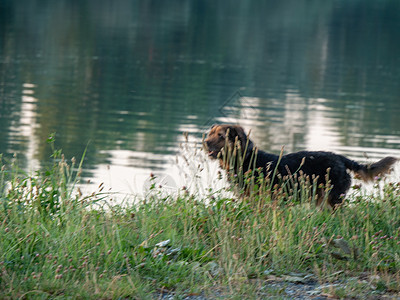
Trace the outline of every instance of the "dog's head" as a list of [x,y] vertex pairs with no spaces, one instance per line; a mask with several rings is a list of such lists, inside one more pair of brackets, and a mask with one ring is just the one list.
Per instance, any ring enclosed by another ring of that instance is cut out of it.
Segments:
[[230,149],[234,148],[236,142],[240,145],[241,153],[250,153],[253,147],[253,143],[249,140],[241,126],[235,125],[224,124],[220,125],[213,125],[207,137],[204,142],[208,151],[209,157],[216,159],[218,155],[226,146]]

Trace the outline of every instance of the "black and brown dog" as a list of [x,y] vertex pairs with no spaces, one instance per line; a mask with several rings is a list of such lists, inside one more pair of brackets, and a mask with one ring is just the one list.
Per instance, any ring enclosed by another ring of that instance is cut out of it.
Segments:
[[[390,172],[393,165],[398,159],[388,156],[372,164],[360,164],[343,156],[329,152],[319,151],[303,151],[280,156],[262,151],[257,149],[245,133],[242,127],[235,125],[224,124],[222,125],[213,125],[207,137],[204,142],[208,151],[209,157],[220,160],[221,167],[237,175],[244,174],[249,171],[257,169],[262,171],[263,176],[271,176],[273,170],[280,176],[274,176],[273,181],[273,185],[279,183],[279,178],[283,178],[294,174],[302,174],[316,180],[318,188],[317,193],[317,205],[320,205],[326,196],[324,192],[327,178],[329,178],[330,191],[326,198],[329,205],[333,208],[342,203],[344,197],[351,185],[351,177],[347,170],[352,171],[359,178],[364,181],[371,181],[377,176],[383,175]],[[231,153],[234,151],[241,154],[240,164],[237,164],[232,167],[232,163],[228,164],[226,158],[227,148]],[[221,154],[225,150],[225,154]]]

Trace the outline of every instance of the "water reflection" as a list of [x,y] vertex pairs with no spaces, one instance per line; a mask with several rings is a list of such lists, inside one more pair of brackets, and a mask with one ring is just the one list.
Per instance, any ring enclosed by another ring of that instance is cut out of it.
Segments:
[[[40,163],[37,157],[38,147],[38,142],[35,138],[36,130],[40,129],[40,124],[37,123],[37,105],[38,99],[34,97],[36,85],[31,83],[24,83],[22,88],[22,93],[20,111],[14,113],[18,116],[12,120],[9,133],[10,139],[12,141],[10,149],[12,153],[18,153],[21,145],[23,145],[26,162],[23,167],[28,171],[31,172],[38,169]],[[12,148],[14,144],[16,147]]]
[[178,154],[169,156],[159,155],[159,161],[155,164],[163,167],[158,168],[142,166],[138,163],[137,159],[143,159],[153,154],[145,153],[139,153],[131,151],[107,151],[107,155],[111,156],[109,164],[99,164],[93,172],[94,175],[91,180],[89,185],[83,185],[82,189],[88,192],[101,185],[105,187],[107,191],[118,193],[114,196],[120,200],[127,196],[142,197],[151,192],[152,187],[156,192],[160,191],[159,187],[172,193],[178,193],[183,187],[192,193],[198,195],[208,195],[222,189],[228,185],[223,174],[221,174],[218,163],[210,161],[203,151],[197,138],[191,136],[191,141],[184,141],[178,151]]
[[186,174],[183,166],[176,163],[183,132],[189,132],[198,145],[205,130],[214,122],[237,122],[252,132],[253,139],[262,149],[278,152],[284,144],[286,151],[330,149],[364,161],[363,151],[371,157],[399,154],[400,115],[400,2],[396,0],[378,1],[287,1],[236,1],[229,3],[196,0],[184,2],[172,0],[168,2],[87,0],[77,3],[69,1],[32,1],[28,2],[0,1],[0,153],[10,156],[16,151],[29,168],[48,163],[51,150],[45,141],[50,133],[57,132],[56,147],[62,148],[66,156],[79,158],[87,147],[84,176],[98,182],[104,181],[117,190],[138,191],[150,172],[172,174],[192,179],[195,173]]
[[334,151],[340,144],[340,138],[338,125],[339,125],[341,120],[339,120],[331,116],[332,110],[325,106],[327,99],[316,99],[314,104],[312,106],[312,114],[311,112],[307,121],[307,125],[308,131],[306,135],[305,145],[307,149],[318,149],[330,151]]
[[[370,158],[381,158],[387,154],[400,155],[398,148],[400,140],[400,135],[387,134],[392,131],[384,127],[373,128],[378,116],[369,120],[361,119],[367,127],[376,129],[372,132],[359,132],[359,116],[365,116],[355,114],[350,117],[344,118],[342,110],[338,108],[338,100],[318,98],[304,98],[293,90],[287,90],[284,101],[276,99],[268,99],[249,97],[239,97],[234,104],[226,106],[223,111],[226,115],[216,119],[220,122],[238,123],[244,126],[260,147],[269,150],[278,152],[283,144],[287,152],[297,151],[306,149],[313,150],[339,151],[353,158],[364,158],[364,152],[368,153]],[[355,112],[366,110],[363,105],[346,105],[345,110],[351,110]],[[358,139],[362,139],[362,147],[353,146],[359,144]],[[400,102],[396,110],[400,113]],[[383,112],[387,112],[387,108],[383,108]]]

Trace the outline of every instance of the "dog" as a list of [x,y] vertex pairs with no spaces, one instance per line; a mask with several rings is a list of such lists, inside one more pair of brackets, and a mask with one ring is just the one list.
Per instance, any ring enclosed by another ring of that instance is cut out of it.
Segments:
[[[367,182],[390,172],[397,158],[388,156],[372,164],[361,164],[336,153],[321,151],[302,151],[285,155],[277,155],[259,150],[244,132],[243,128],[237,125],[222,124],[212,126],[204,142],[205,148],[208,152],[208,156],[213,159],[219,159],[222,168],[234,175],[235,179],[244,182],[243,178],[237,178],[253,172],[256,176],[262,176],[272,181],[271,188],[282,183],[283,179],[304,177],[312,180],[317,186],[316,195],[318,207],[325,201],[334,209],[343,202],[345,196],[351,185],[351,177],[348,170],[352,172],[360,179]],[[326,185],[329,185],[329,192],[326,193]],[[236,161],[232,162],[232,157],[236,157]]]

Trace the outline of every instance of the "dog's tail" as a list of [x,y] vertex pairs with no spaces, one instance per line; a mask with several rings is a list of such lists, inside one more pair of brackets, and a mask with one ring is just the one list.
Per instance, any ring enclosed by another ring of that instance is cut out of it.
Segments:
[[393,164],[397,162],[398,159],[394,157],[389,156],[382,159],[377,162],[370,164],[360,164],[355,161],[349,159],[345,157],[342,157],[342,160],[347,168],[355,173],[358,178],[366,182],[374,180],[378,176],[382,176],[389,173],[392,169]]

